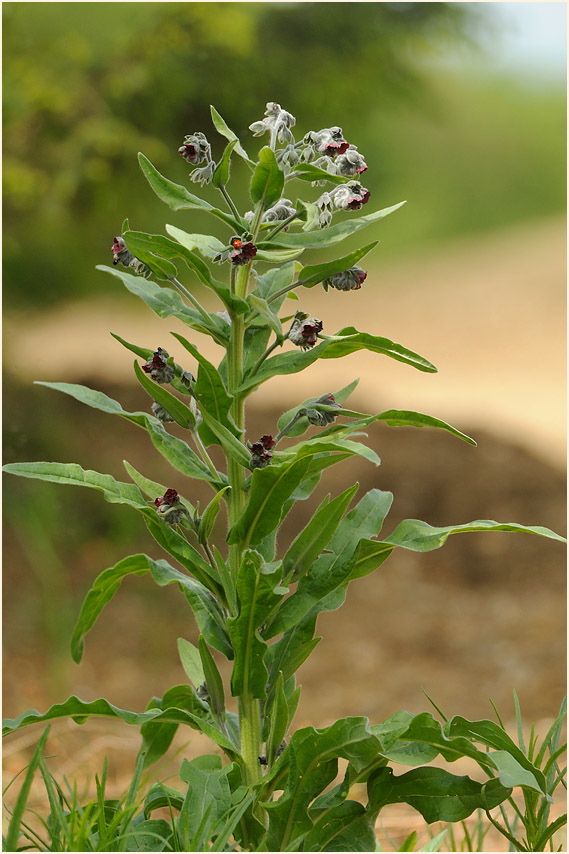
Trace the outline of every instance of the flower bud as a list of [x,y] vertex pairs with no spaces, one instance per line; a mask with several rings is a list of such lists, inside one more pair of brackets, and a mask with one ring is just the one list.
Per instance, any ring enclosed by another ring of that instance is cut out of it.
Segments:
[[367,276],[367,272],[361,267],[354,265],[349,269],[333,275],[321,282],[326,292],[330,287],[343,291],[347,291],[360,289]]
[[318,210],[318,222],[320,228],[326,227],[331,224],[333,213],[333,200],[331,194],[325,191],[315,203]]
[[344,138],[340,127],[335,126],[330,128],[325,128],[317,132],[312,131],[305,135],[304,140],[307,144],[311,144],[314,150],[318,154],[334,157],[347,151],[349,144]]
[[356,146],[350,145],[346,152],[338,156],[335,161],[336,174],[347,177],[351,177],[363,173],[368,167],[363,156],[357,150]]
[[261,222],[266,223],[284,220],[293,215],[296,211],[289,199],[282,198],[266,211],[262,218]]
[[156,402],[154,402],[151,407],[152,412],[160,421],[165,422],[173,422],[174,418],[170,414],[165,408]]
[[207,681],[203,681],[199,686],[197,690],[197,694],[200,699],[205,702],[209,703],[211,699],[207,686]]
[[348,210],[359,210],[363,204],[366,204],[370,197],[370,192],[358,182],[350,182],[350,183],[338,186],[330,194],[333,198],[334,204],[337,209]]
[[153,380],[160,384],[171,382],[175,375],[175,370],[173,366],[168,363],[169,353],[160,346],[154,353],[152,359],[142,365],[142,370],[150,375]]
[[139,275],[147,277],[151,274],[151,270],[142,262],[130,253],[123,238],[120,235],[113,238],[113,245],[111,248],[113,255],[113,266],[120,263],[124,266],[132,268]]
[[296,119],[276,102],[268,102],[266,105],[265,118],[260,121],[253,122],[249,127],[255,136],[260,136],[270,130],[272,139],[278,139],[279,142],[290,144],[294,143],[294,138],[290,130],[296,123]]
[[191,181],[195,183],[200,183],[201,186],[211,183],[215,170],[215,162],[211,159],[205,166],[195,170],[190,176]]
[[306,315],[302,313],[297,313],[289,331],[288,337],[291,342],[305,350],[312,348],[317,343],[318,335],[323,327],[322,321],[313,317],[306,319]]
[[322,396],[313,402],[312,407],[300,410],[301,414],[305,415],[311,425],[318,426],[325,426],[334,422],[337,416],[333,413],[314,408],[319,405],[333,406],[341,410],[341,405],[336,403],[333,394],[329,393]]
[[175,489],[171,488],[166,491],[163,497],[157,497],[154,502],[158,515],[162,517],[169,524],[177,524],[184,518],[188,516],[187,510],[179,499],[179,495]]

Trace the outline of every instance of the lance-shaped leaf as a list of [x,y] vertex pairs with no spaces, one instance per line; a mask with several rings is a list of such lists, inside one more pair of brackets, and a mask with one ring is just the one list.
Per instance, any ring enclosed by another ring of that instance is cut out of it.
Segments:
[[43,462],[23,462],[3,465],[3,471],[20,476],[69,485],[83,486],[99,490],[108,502],[128,505],[138,510],[151,512],[135,485],[117,481],[110,475],[102,474],[92,470],[84,470],[80,465],[73,463]]
[[[194,391],[202,413],[206,411],[214,418],[231,432],[237,434],[237,428],[229,416],[229,411],[232,404],[233,398],[227,391],[222,378],[218,371],[200,352],[197,348],[182,336],[175,332],[171,333],[198,362],[199,366],[197,378]],[[220,440],[216,433],[203,423],[199,429],[200,435],[207,446],[213,443],[220,444]]]
[[271,700],[275,687],[279,672],[283,672],[283,677],[285,682],[296,672],[322,638],[313,638],[316,622],[316,616],[301,621],[285,634],[275,643],[269,646],[266,658],[266,663],[269,669],[269,678],[267,686],[267,703]]
[[177,833],[184,849],[190,851],[196,851],[204,848],[203,840],[211,838],[214,834],[214,825],[218,819],[227,818],[231,808],[231,794],[228,779],[231,767],[222,768],[221,758],[216,755],[205,755],[189,761],[184,758],[180,771],[181,780],[188,785],[177,825]]
[[200,520],[197,534],[200,544],[205,544],[211,534],[218,513],[220,508],[220,501],[224,493],[230,488],[228,485],[218,492],[208,504]]
[[254,294],[249,294],[248,301],[252,309],[252,313],[247,320],[248,323],[270,327],[279,339],[282,339],[282,326],[277,314],[272,310],[266,300]]
[[268,673],[264,660],[267,644],[259,635],[259,628],[263,623],[268,612],[272,610],[284,592],[276,588],[279,578],[278,567],[269,568],[264,563],[262,556],[257,551],[247,550],[244,554],[240,565],[237,580],[238,615],[228,620],[229,633],[235,654],[235,660],[231,680],[231,691],[234,696],[246,696],[260,698],[265,696]]
[[178,649],[179,655],[184,671],[196,690],[205,680],[205,676],[199,650],[190,642],[182,638],[178,638]]
[[327,228],[316,231],[297,233],[287,233],[279,232],[269,243],[261,244],[263,249],[272,246],[277,246],[301,248],[323,248],[336,244],[348,236],[396,211],[406,203],[402,202],[390,207],[363,216],[346,219]]
[[237,142],[237,138],[228,143],[220,160],[216,166],[212,180],[213,186],[219,189],[227,184],[230,177],[230,164],[232,152]]
[[227,325],[216,315],[210,313],[208,321],[197,311],[188,307],[177,292],[168,287],[162,288],[151,281],[139,276],[134,276],[117,268],[108,267],[104,265],[97,265],[96,269],[110,273],[120,279],[130,292],[141,298],[156,314],[162,318],[172,316],[176,317],[197,331],[210,336],[218,343],[225,347],[228,341]]
[[193,414],[185,404],[160,385],[149,378],[141,369],[136,360],[133,364],[136,377],[142,386],[152,398],[170,414],[177,424],[186,429],[195,428],[196,420]]
[[196,248],[206,258],[212,259],[228,247],[213,235],[197,233],[188,233],[171,225],[167,224],[165,228],[167,232],[191,252]]
[[119,402],[101,392],[79,384],[35,381],[35,384],[60,391],[93,408],[109,414],[116,414],[146,429],[149,421],[160,423],[155,417],[143,411],[129,412],[125,410]]
[[308,288],[313,287],[333,275],[347,270],[354,265],[377,245],[379,241],[375,241],[360,249],[356,250],[341,258],[326,263],[304,267],[299,276],[299,281],[303,286]]
[[272,766],[288,728],[289,720],[289,709],[286,694],[284,688],[284,682],[282,670],[280,672],[275,686],[274,699],[271,705],[265,711],[265,728],[268,723],[268,732],[265,737],[266,741],[266,757],[268,767]]
[[276,375],[286,375],[302,371],[319,359],[341,358],[354,352],[364,349],[375,353],[382,354],[426,372],[437,372],[435,366],[420,355],[386,338],[359,332],[352,327],[347,327],[309,350],[282,353],[268,359],[255,374],[248,375],[240,387],[239,391],[245,391],[262,383]]
[[[309,428],[310,424],[306,416],[296,417],[299,411],[308,407],[317,401],[321,396],[309,398],[302,403],[286,411],[278,420],[278,429],[282,432],[287,425],[294,419],[294,424],[290,428],[286,430],[286,437],[292,438],[303,434]],[[341,404],[345,401],[358,385],[360,379],[356,379],[340,390],[333,393],[334,399],[336,403]],[[336,409],[337,415],[342,415],[342,410]]]
[[[302,268],[301,262],[289,262],[276,269],[272,269],[260,275],[257,275],[255,287],[253,293],[257,294],[262,298],[267,300],[278,291],[282,290],[292,284],[295,274],[299,273]],[[275,308],[278,308],[284,299],[284,295],[275,300]]]
[[208,427],[217,437],[225,452],[242,466],[248,468],[250,464],[251,458],[250,454],[244,444],[225,426],[211,415],[207,410],[203,410],[202,414],[204,421]]
[[188,209],[208,211],[238,231],[243,227],[230,215],[216,208],[204,200],[188,191],[184,186],[174,183],[161,174],[144,154],[139,153],[138,158],[141,169],[149,184],[159,198],[175,211]]
[[131,233],[128,231],[122,235],[128,250],[140,261],[146,265],[157,278],[169,280],[177,276],[177,268],[171,261],[154,253],[150,247],[141,245],[135,239],[131,239]]
[[217,131],[223,136],[230,141],[236,141],[235,152],[246,161],[249,165],[253,166],[253,162],[250,159],[239,141],[237,136],[228,126],[217,110],[212,106],[210,106],[211,115],[213,123]]
[[385,422],[389,426],[409,426],[418,428],[423,427],[431,427],[445,430],[449,432],[453,435],[476,447],[476,443],[472,438],[453,427],[447,423],[435,417],[414,411],[400,410],[392,410],[385,411],[374,417],[374,420]]
[[395,776],[391,768],[380,768],[368,782],[368,791],[370,802],[370,811],[376,815],[386,804],[397,803],[408,803],[422,815],[428,823],[439,821],[455,822],[465,819],[477,809],[490,810],[496,807],[511,795],[511,789],[503,787],[497,778],[482,784],[473,780],[466,776],[456,776],[442,769],[427,767],[412,770],[400,776]]
[[304,250],[301,248],[293,248],[289,249],[279,248],[274,249],[258,249],[255,258],[257,260],[263,260],[270,263],[281,264],[296,259]]
[[277,465],[273,464],[261,469],[255,469],[252,474],[248,501],[239,520],[230,529],[227,540],[229,544],[240,542],[246,547],[257,544],[277,527],[280,521],[283,504],[289,498],[304,478],[310,463],[308,456]]
[[181,473],[190,477],[195,477],[209,482],[217,488],[223,487],[227,481],[226,475],[218,472],[218,479],[198,457],[186,442],[170,434],[161,425],[150,429],[150,437],[155,447],[170,464]]
[[269,814],[269,825],[267,844],[270,850],[293,851],[294,842],[312,829],[313,823],[308,810],[310,804],[336,776],[339,756],[346,759],[357,769],[365,767],[377,756],[378,740],[370,731],[367,718],[355,717],[338,720],[335,724],[320,730],[309,727],[297,731],[293,734],[289,745],[275,768],[288,764],[288,773],[282,796],[275,802],[262,804]]
[[251,181],[250,192],[251,198],[254,204],[262,203],[265,210],[281,198],[284,185],[284,173],[279,167],[273,151],[270,147],[266,146],[259,151],[259,160],[255,168]]
[[204,636],[200,634],[198,641],[198,648],[204,673],[208,693],[210,698],[209,702],[213,712],[222,724],[225,714],[225,701],[223,683],[219,671],[209,650]]
[[325,180],[333,184],[337,185],[346,183],[354,179],[331,173],[311,163],[306,163],[302,162],[297,165],[294,170],[289,176],[289,179],[296,178],[305,181],[313,182]]
[[226,285],[213,278],[206,263],[186,246],[184,242],[185,232],[173,226],[167,226],[174,240],[168,238],[163,235],[154,235],[141,232],[129,231],[124,236],[128,246],[132,248],[133,255],[141,251],[153,253],[167,258],[181,258],[204,285],[214,291],[228,308],[238,313],[242,313],[247,310],[247,304],[243,299],[232,294]]
[[[162,757],[167,751],[178,728],[178,723],[148,721],[141,726],[142,743],[140,752],[145,754],[143,768],[148,768]],[[195,692],[186,685],[179,685],[168,690],[162,698],[154,697],[147,706],[147,710],[155,708],[161,710],[173,707],[186,710],[207,722],[214,724],[209,707],[199,699]]]
[[90,717],[118,718],[131,725],[140,726],[149,721],[160,722],[183,723],[204,733],[225,750],[235,755],[236,749],[230,740],[214,725],[185,709],[173,708],[162,710],[155,708],[142,712],[136,712],[120,709],[102,698],[91,702],[85,702],[73,695],[63,703],[54,705],[43,714],[33,709],[26,711],[16,718],[3,720],[3,735],[33,724],[61,718],[70,717],[79,723],[83,723]]
[[195,548],[180,534],[152,511],[145,520],[150,533],[160,546],[179,562],[189,572],[220,599],[223,599],[223,590],[218,576],[214,575],[214,571]]
[[322,503],[308,524],[297,536],[289,548],[283,560],[283,572],[285,577],[290,574],[295,580],[306,572],[322,551],[327,546],[358,487],[357,482],[331,501],[329,495]]
[[231,651],[231,646],[225,630],[222,616],[215,600],[209,591],[199,582],[182,573],[163,560],[155,561],[143,553],[125,558],[99,575],[85,599],[72,635],[71,646],[72,657],[76,663],[80,662],[84,649],[84,637],[94,624],[103,608],[114,596],[124,578],[129,575],[143,575],[149,572],[160,587],[175,582],[185,594],[193,609],[200,629],[218,646]]
[[366,445],[340,436],[336,439],[334,436],[328,437],[315,436],[303,442],[298,443],[285,451],[279,452],[279,458],[295,455],[309,453],[341,452],[350,455],[357,455],[362,457],[377,466],[381,464],[381,460],[375,451]]

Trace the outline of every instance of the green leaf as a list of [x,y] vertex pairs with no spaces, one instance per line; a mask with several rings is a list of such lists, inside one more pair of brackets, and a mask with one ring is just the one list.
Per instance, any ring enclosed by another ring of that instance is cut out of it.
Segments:
[[215,169],[212,181],[213,186],[219,189],[220,187],[224,186],[228,183],[230,176],[230,168],[231,154],[237,143],[237,138],[228,143],[220,160]]
[[304,251],[302,248],[284,249],[258,249],[254,259],[259,260],[263,260],[271,263],[280,264],[294,260]]
[[233,217],[214,207],[204,200],[188,191],[184,186],[174,183],[161,174],[153,165],[144,154],[139,153],[138,158],[141,169],[149,184],[158,197],[174,211],[189,209],[208,211],[240,232],[242,226]]
[[152,399],[167,410],[177,424],[186,429],[190,429],[194,428],[196,424],[196,420],[193,414],[187,406],[170,392],[159,384],[150,379],[142,370],[136,360],[133,364],[136,377]]
[[354,251],[343,257],[327,263],[304,267],[301,272],[299,281],[301,281],[303,286],[308,288],[313,287],[333,275],[347,270],[354,265],[377,245],[379,241],[375,241],[362,248]]
[[[338,756],[352,763],[357,770],[366,767],[377,755],[378,742],[371,732],[367,718],[354,717],[342,719],[330,726],[320,730],[309,727],[298,730],[293,734],[284,755],[275,766],[281,772],[281,762],[288,772],[282,795],[277,801],[262,804],[269,814],[269,827],[266,846],[271,850],[289,851],[296,849],[294,843],[314,828],[308,809],[310,804],[335,778],[338,768]],[[269,774],[264,781],[270,781]]]
[[223,619],[216,602],[211,593],[198,581],[182,573],[163,560],[156,561],[144,554],[139,554],[125,558],[99,575],[85,599],[72,635],[71,646],[71,654],[76,663],[80,663],[84,649],[84,637],[92,627],[103,608],[114,596],[124,578],[128,575],[143,575],[149,572],[160,587],[175,582],[185,594],[193,609],[200,628],[212,642],[214,646],[222,646],[224,650],[232,651],[224,626]]
[[279,577],[278,567],[269,568],[265,565],[261,555],[257,551],[247,550],[243,555],[237,578],[238,615],[228,619],[229,634],[235,654],[235,660],[231,680],[231,690],[234,697],[243,695],[259,698],[265,697],[268,672],[263,659],[268,645],[260,636],[259,631],[267,613],[279,602],[284,590],[280,593],[275,590]]
[[436,821],[457,822],[466,818],[478,809],[490,810],[497,806],[510,796],[511,789],[503,787],[498,780],[491,780],[484,784],[475,781],[466,776],[456,776],[440,768],[422,767],[396,777],[391,768],[382,768],[375,772],[368,783],[368,791],[370,802],[370,808],[376,815],[386,804],[397,803],[408,803],[421,814],[429,824]]
[[470,437],[438,418],[413,411],[397,410],[387,410],[374,417],[374,420],[383,421],[389,426],[429,427],[442,429],[476,447],[476,442]]
[[245,547],[259,542],[279,525],[283,503],[291,496],[304,477],[311,461],[305,457],[280,464],[273,464],[261,469],[255,469],[252,474],[248,501],[239,519],[230,529],[227,539],[228,544],[239,542]]
[[313,182],[318,181],[326,181],[337,185],[346,183],[353,179],[331,173],[311,163],[303,163],[298,164],[293,172],[289,176],[290,179],[295,178],[305,181]]
[[250,193],[254,205],[261,203],[266,210],[281,198],[284,185],[284,173],[278,166],[273,150],[266,145],[259,151],[259,160],[256,166],[251,180]]
[[137,487],[132,484],[116,481],[111,475],[101,474],[92,470],[84,470],[80,465],[73,463],[41,462],[23,462],[3,465],[3,471],[20,476],[69,485],[78,485],[96,489],[103,493],[104,498],[110,503],[126,504],[138,510],[150,512]]
[[226,245],[213,235],[197,233],[188,233],[168,224],[165,227],[167,232],[191,252],[196,248],[205,257],[211,260],[225,249]]
[[284,634],[280,640],[269,646],[266,658],[266,663],[269,670],[269,678],[267,688],[267,701],[271,701],[279,673],[283,672],[283,678],[285,682],[291,677],[310,654],[322,638],[313,638],[316,622],[316,617],[311,617],[301,621],[290,630]]
[[123,236],[126,246],[135,257],[149,268],[154,275],[161,279],[169,280],[177,276],[177,268],[172,262],[155,254],[146,247],[141,246],[136,240],[131,238],[131,233],[126,231]]
[[116,414],[146,429],[149,420],[153,422],[160,423],[154,416],[149,413],[140,411],[134,412],[129,412],[123,409],[122,405],[102,392],[90,388],[79,384],[35,381],[34,384],[60,391],[93,408],[109,414]]
[[218,578],[213,575],[214,571],[206,561],[202,558],[200,554],[186,539],[152,511],[145,519],[149,531],[159,545],[180,563],[188,571],[219,598],[223,599],[223,591]]
[[199,635],[198,646],[208,692],[210,696],[210,704],[213,712],[222,724],[225,714],[225,700],[222,680],[214,660],[208,648],[203,635]]
[[178,638],[178,650],[180,658],[184,671],[196,689],[205,681],[205,676],[199,651],[192,643],[182,638]]
[[151,440],[158,451],[180,473],[189,477],[194,477],[209,482],[217,488],[223,487],[227,482],[226,476],[218,471],[218,479],[199,458],[186,442],[168,433],[162,425],[155,427],[151,426],[149,431]]
[[[140,473],[127,461],[123,459],[123,465],[133,481],[143,494],[147,495],[148,498],[153,501],[158,497],[162,496],[166,491],[167,487],[159,483],[149,479]],[[193,506],[188,502],[184,502],[193,512]]]
[[529,788],[542,794],[546,794],[538,782],[534,773],[522,767],[519,761],[509,752],[505,750],[497,750],[488,752],[497,769],[501,783],[506,787],[512,788],[518,786]]
[[236,141],[235,152],[246,161],[249,165],[253,165],[253,161],[251,161],[238,139],[237,135],[229,128],[224,120],[218,112],[213,106],[210,106],[211,115],[213,123],[217,131],[223,136],[230,141]]
[[[279,431],[282,431],[287,424],[295,417],[299,410],[309,407],[319,399],[320,396],[309,398],[299,405],[294,407],[281,415],[277,424]],[[292,438],[301,435],[311,426],[307,418],[304,416],[297,420],[293,426],[286,432],[286,438]],[[334,398],[336,403],[341,404],[345,401],[358,385],[360,379],[356,379],[342,389],[333,393]],[[342,415],[341,410],[337,410],[338,415]]]
[[20,835],[20,829],[29,798],[35,772],[42,759],[43,753],[49,732],[50,726],[46,727],[39,740],[27,769],[26,774],[12,813],[3,850],[8,851],[15,851],[23,849],[18,849],[18,843]]
[[228,339],[227,325],[216,315],[210,313],[208,323],[200,313],[188,307],[177,292],[168,287],[162,288],[151,281],[139,276],[133,276],[116,268],[108,267],[104,265],[97,265],[96,269],[110,273],[120,279],[130,292],[141,298],[156,314],[162,318],[172,316],[176,317],[197,331],[210,336],[222,346],[226,346]]
[[282,337],[282,326],[277,314],[272,310],[266,300],[253,294],[249,294],[248,301],[253,313],[249,318],[247,322],[251,323],[255,321],[258,326],[260,320],[263,325],[269,326],[280,340]]
[[218,513],[220,508],[220,502],[225,492],[231,487],[227,486],[218,492],[208,504],[201,518],[199,525],[197,534],[200,544],[205,544],[211,534]]
[[[200,352],[197,348],[182,336],[173,332],[172,334],[197,361],[199,365],[196,384],[194,390],[201,411],[208,413],[232,433],[237,434],[237,428],[230,418],[229,413],[234,398],[228,393],[222,378],[218,371]],[[198,429],[201,437],[205,444],[209,445],[213,443],[220,444],[220,440],[217,434],[206,425],[202,423]]]
[[337,527],[346,509],[358,488],[358,484],[353,485],[331,501],[329,495],[322,503],[310,521],[297,536],[289,548],[283,559],[283,572],[285,577],[291,574],[294,581],[305,574],[323,549],[327,546]]
[[225,426],[211,415],[205,408],[202,412],[203,419],[207,426],[217,437],[225,452],[241,465],[246,468],[249,468],[251,456],[244,444]]
[[489,531],[516,532],[533,534],[564,542],[566,542],[565,538],[547,528],[539,526],[526,526],[515,523],[508,523],[504,524],[489,520],[478,520],[458,526],[435,527],[419,520],[404,520],[397,526],[393,532],[384,542],[387,544],[415,551],[423,552],[440,548],[446,541],[449,535],[459,533],[467,533],[475,531]]
[[274,694],[274,700],[271,706],[266,720],[269,725],[266,740],[266,755],[268,768],[272,767],[281,744],[287,732],[289,720],[289,710],[284,685],[283,672],[280,671],[276,682]]
[[358,332],[354,327],[347,327],[332,337],[326,339],[311,349],[303,352],[298,350],[279,354],[268,359],[254,375],[246,377],[238,391],[243,392],[264,382],[276,375],[286,375],[302,371],[319,359],[341,358],[352,353],[363,349],[388,356],[425,372],[437,372],[434,365],[416,353],[386,338]]
[[306,248],[324,248],[340,242],[348,236],[396,211],[406,203],[402,202],[390,207],[359,217],[350,218],[322,230],[299,233],[287,233],[279,232],[268,244],[261,244],[263,248],[277,245],[287,247]]
[[355,442],[343,437],[339,437],[335,440],[334,436],[330,437],[322,436],[313,436],[307,440],[296,445],[284,451],[279,452],[279,458],[286,456],[305,454],[308,452],[314,454],[328,452],[341,452],[350,456],[357,455],[362,457],[377,466],[382,462],[374,450],[366,445],[358,442]]
[[213,278],[207,264],[184,243],[186,232],[171,226],[166,226],[174,240],[161,235],[154,235],[141,232],[128,232],[128,239],[134,253],[141,250],[161,255],[166,258],[181,258],[192,272],[196,275],[203,285],[214,291],[228,308],[238,313],[242,313],[248,309],[246,302],[242,299],[232,294],[226,285]]
[[357,801],[347,800],[342,803],[323,811],[319,817],[312,809],[310,813],[315,819],[315,825],[306,835],[303,842],[304,851],[369,852],[375,850],[376,838],[373,824],[368,815],[364,806]]
[[118,718],[131,725],[140,726],[148,721],[161,722],[184,723],[203,732],[207,735],[225,750],[236,754],[235,745],[214,726],[198,716],[183,709],[173,708],[162,710],[154,708],[147,711],[138,713],[120,709],[104,699],[99,699],[89,702],[84,702],[75,696],[71,696],[63,703],[54,705],[44,713],[40,713],[33,709],[25,712],[13,719],[5,719],[3,723],[3,733],[7,734],[32,724],[67,717],[71,717],[77,721],[84,722],[90,717]]

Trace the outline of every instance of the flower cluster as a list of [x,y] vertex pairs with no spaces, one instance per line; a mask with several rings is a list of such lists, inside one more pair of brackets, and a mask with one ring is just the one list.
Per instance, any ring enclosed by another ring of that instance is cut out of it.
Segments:
[[268,102],[266,105],[265,118],[259,121],[252,123],[249,127],[254,136],[260,136],[269,130],[271,134],[271,147],[273,147],[276,140],[282,143],[287,144],[294,143],[294,137],[290,129],[295,126],[296,120],[294,116],[285,110],[276,102]]
[[[261,223],[271,223],[285,220],[292,216],[296,213],[296,209],[292,206],[292,202],[288,199],[282,198],[271,207],[266,210],[261,220]],[[244,218],[249,224],[254,220],[254,211],[248,211],[244,214]],[[283,229],[288,231],[288,228]]]
[[340,409],[341,405],[336,402],[333,394],[329,393],[322,396],[315,401],[312,406],[300,410],[301,414],[306,416],[310,424],[316,426],[326,426],[331,423],[337,418],[336,414],[325,410],[314,408],[319,405],[322,405],[334,407]]
[[312,348],[316,344],[319,334],[323,328],[323,324],[320,319],[313,317],[308,317],[308,315],[302,312],[297,312],[290,329],[288,333],[288,337],[291,342],[305,350]]
[[322,282],[323,288],[327,291],[329,287],[344,291],[355,290],[360,289],[367,276],[367,272],[361,267],[355,265],[346,270],[335,274],[329,277]]
[[317,132],[311,131],[306,134],[303,140],[306,146],[303,152],[303,159],[308,162],[313,161],[316,155],[326,155],[332,157],[343,154],[349,149],[349,143],[343,138],[342,128],[334,126],[334,127],[323,129]]
[[260,440],[250,445],[249,449],[251,453],[251,457],[250,466],[251,470],[258,468],[265,468],[271,461],[273,456],[271,452],[276,443],[271,435],[263,435]]
[[124,239],[120,236],[113,237],[113,244],[111,248],[113,255],[113,265],[115,266],[120,263],[124,266],[132,268],[137,274],[142,275],[146,278],[151,274],[151,270],[142,262],[132,255],[126,246]]
[[171,382],[175,375],[175,371],[174,366],[168,363],[169,355],[167,351],[160,347],[153,353],[153,358],[142,365],[142,370],[149,375],[156,382],[160,384]]
[[186,135],[183,143],[178,149],[178,153],[189,163],[194,166],[198,166],[205,162],[205,166],[195,170],[190,177],[193,182],[203,185],[211,182],[215,169],[215,164],[211,156],[211,147],[207,139],[203,133],[199,132],[194,134]]
[[223,263],[230,258],[232,264],[239,266],[246,265],[254,258],[257,253],[257,248],[251,241],[251,234],[245,233],[240,236],[233,236],[230,240],[229,245],[221,252],[214,257],[213,261],[217,263]]
[[176,490],[172,488],[168,488],[163,497],[157,497],[154,502],[157,512],[164,520],[170,524],[178,524],[182,519],[188,515],[187,511],[182,503]]

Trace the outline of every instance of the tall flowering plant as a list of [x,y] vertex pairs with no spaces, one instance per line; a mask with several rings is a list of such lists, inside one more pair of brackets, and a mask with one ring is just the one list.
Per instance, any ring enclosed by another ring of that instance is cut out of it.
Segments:
[[[398,549],[422,552],[441,547],[450,535],[476,531],[521,532],[562,540],[548,528],[481,520],[443,527],[405,519],[385,537],[381,530],[394,496],[376,487],[355,501],[358,484],[349,484],[338,496],[326,496],[287,549],[277,548],[277,530],[295,503],[308,499],[328,468],[357,454],[378,466],[378,455],[361,441],[363,430],[375,423],[436,428],[474,445],[468,436],[432,415],[393,409],[376,414],[355,411],[345,404],[356,383],[334,391],[321,388],[286,412],[261,436],[247,434],[244,409],[249,395],[274,377],[301,372],[319,359],[335,359],[363,349],[427,373],[437,370],[429,360],[390,339],[347,326],[330,335],[326,320],[310,313],[310,288],[359,291],[369,276],[359,262],[377,245],[375,241],[334,260],[305,266],[298,260],[304,250],[330,247],[399,209],[403,203],[362,215],[371,193],[360,182],[368,164],[337,125],[294,137],[295,118],[274,101],[249,129],[266,142],[254,160],[213,107],[213,125],[227,143],[217,161],[203,132],[188,134],[177,152],[191,166],[190,181],[217,188],[222,201],[218,208],[162,175],[142,153],[138,160],[151,189],[174,211],[205,210],[227,226],[227,240],[166,225],[166,235],[132,231],[127,220],[112,244],[113,266],[101,266],[161,317],[174,317],[190,329],[211,337],[224,354],[216,366],[182,333],[172,333],[187,353],[186,365],[179,365],[163,346],[144,347],[113,336],[136,357],[133,372],[152,401],[148,411],[130,412],[100,391],[69,383],[42,383],[104,412],[118,415],[142,428],[168,464],[163,483],[154,482],[125,461],[128,482],[72,464],[42,462],[5,465],[12,474],[98,489],[108,502],[126,504],[144,517],[148,530],[169,557],[155,560],[143,553],[124,558],[97,578],[85,599],[71,641],[73,660],[81,661],[85,636],[126,576],[148,574],[159,587],[175,583],[192,610],[200,633],[197,647],[182,637],[177,648],[188,682],[151,699],[145,712],[126,711],[103,699],[85,703],[75,696],[41,714],[32,710],[4,723],[6,732],[67,715],[81,721],[92,715],[118,718],[140,727],[142,739],[136,778],[166,753],[178,727],[184,724],[210,737],[217,753],[182,763],[183,791],[154,783],[140,811],[132,810],[123,829],[129,850],[375,850],[374,822],[385,804],[407,801],[429,821],[459,821],[477,809],[493,810],[511,797],[513,786],[547,798],[545,772],[513,743],[498,724],[455,717],[439,723],[431,714],[400,712],[373,726],[365,717],[348,717],[322,729],[292,726],[300,692],[294,673],[317,646],[317,616],[342,606],[348,585],[376,570]],[[241,212],[227,189],[235,157],[250,171],[250,210]],[[427,764],[439,755],[450,762],[464,755],[475,760],[488,777],[485,784]],[[216,294],[219,311],[207,311],[191,289],[192,277]],[[211,500],[204,509],[192,504],[192,477],[210,485]],[[226,548],[220,551],[211,540],[222,504],[227,510]],[[233,662],[230,684],[224,684],[215,660],[221,655]],[[219,445],[227,464],[218,469],[208,449]],[[349,798],[356,782],[367,787],[363,800]],[[153,810],[169,805],[170,819],[152,819]],[[168,431],[171,423],[187,431],[187,442]],[[142,847],[149,834],[160,838],[160,848]],[[392,760],[412,768],[397,776],[390,766]],[[341,759],[346,760],[342,777],[331,789]],[[307,198],[294,198],[293,188],[304,186]],[[300,294],[303,308],[286,308]],[[236,712],[228,709],[227,696],[235,698]]]

